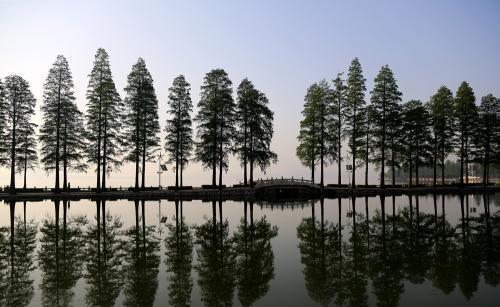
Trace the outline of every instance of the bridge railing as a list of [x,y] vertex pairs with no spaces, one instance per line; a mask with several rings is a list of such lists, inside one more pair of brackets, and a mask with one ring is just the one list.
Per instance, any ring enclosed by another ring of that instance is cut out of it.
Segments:
[[280,177],[282,178],[274,177],[276,178],[271,177],[271,178],[262,179],[258,179],[256,183],[257,185],[266,184],[276,184],[289,183],[316,184],[311,180],[310,180],[302,178],[293,178],[295,177],[288,178]]

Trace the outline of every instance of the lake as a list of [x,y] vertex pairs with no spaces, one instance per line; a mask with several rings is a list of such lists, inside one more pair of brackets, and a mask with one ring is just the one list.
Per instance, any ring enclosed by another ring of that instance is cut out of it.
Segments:
[[271,203],[261,202],[203,201],[53,201],[4,203],[0,205],[0,301],[3,306],[328,306],[497,306],[500,299],[500,194],[486,195],[445,196],[437,195],[328,199],[303,202]]

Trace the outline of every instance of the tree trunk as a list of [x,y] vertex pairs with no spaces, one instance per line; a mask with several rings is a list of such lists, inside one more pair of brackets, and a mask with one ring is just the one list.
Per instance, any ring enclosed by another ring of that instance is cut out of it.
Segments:
[[340,187],[341,183],[341,159],[342,161],[341,152],[341,129],[342,125],[341,120],[341,104],[339,100],[338,107],[338,112],[337,116],[338,116],[337,138],[338,154],[338,184]]
[[17,114],[16,101],[16,97],[14,97],[13,105],[13,115],[12,130],[11,151],[11,173],[10,188],[10,192],[11,194],[15,194],[15,171],[16,151],[15,153],[16,145],[16,120]]
[[101,186],[102,190],[106,190],[106,170],[107,150],[107,139],[108,141],[107,134],[107,126],[108,124],[107,119],[107,115],[105,112],[104,117],[104,128],[103,143],[103,147],[102,166],[102,182]]
[[60,133],[61,113],[60,115],[61,103],[61,69],[59,69],[59,73],[58,96],[57,103],[56,126],[56,145],[55,178],[55,192],[59,192],[60,186],[60,176],[59,172],[60,168]]
[[243,182],[246,187],[247,183],[247,130],[248,126],[247,119],[247,114],[245,114],[244,123],[244,136],[243,153],[243,157],[244,175],[244,182]]
[[63,189],[66,190],[68,189],[67,174],[68,163],[67,152],[67,123],[65,119],[64,135],[63,152]]

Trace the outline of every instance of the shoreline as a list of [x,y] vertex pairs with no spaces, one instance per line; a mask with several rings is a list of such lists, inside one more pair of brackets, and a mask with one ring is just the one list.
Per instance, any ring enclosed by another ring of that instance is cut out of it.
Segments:
[[18,201],[68,200],[79,200],[83,199],[98,200],[197,200],[208,201],[212,200],[259,201],[283,201],[306,200],[326,198],[366,197],[385,196],[444,194],[479,194],[500,192],[500,186],[492,185],[488,186],[476,185],[465,186],[411,187],[394,187],[388,186],[384,188],[376,187],[325,187],[322,191],[319,186],[316,188],[279,185],[264,189],[257,187],[230,187],[222,189],[209,189],[195,188],[187,190],[168,190],[170,189],[140,191],[120,190],[104,191],[100,192],[92,191],[76,191],[55,193],[51,191],[24,192],[19,190],[15,195],[4,192],[0,193],[0,199],[5,202]]

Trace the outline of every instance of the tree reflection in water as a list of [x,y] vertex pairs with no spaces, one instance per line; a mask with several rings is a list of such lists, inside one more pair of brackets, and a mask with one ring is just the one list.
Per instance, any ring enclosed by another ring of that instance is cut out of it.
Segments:
[[198,263],[195,267],[198,277],[198,282],[201,292],[201,300],[207,306],[232,306],[235,284],[235,277],[236,255],[234,247],[234,239],[230,237],[228,220],[222,221],[222,201],[219,201],[219,222],[217,222],[216,211],[216,202],[212,200],[212,221],[208,220],[203,224],[196,227],[195,235],[195,239]]
[[12,201],[9,205],[10,209],[10,228],[4,227],[0,228],[0,306],[25,306],[29,304],[34,293],[33,280],[29,275],[35,268],[33,258],[36,244],[37,224],[32,220],[26,221],[26,201],[23,205],[24,210],[23,218],[15,218],[15,211],[16,203]]
[[341,201],[338,199],[338,224],[324,221],[323,200],[320,201],[321,215],[317,222],[315,202],[311,208],[311,217],[303,219],[297,229],[297,233],[306,288],[310,297],[322,305],[328,305],[333,301],[336,305],[367,306],[368,302],[366,290],[369,278],[378,306],[398,306],[401,296],[405,290],[405,282],[420,284],[427,280],[432,281],[433,286],[442,290],[444,294],[448,294],[458,287],[466,299],[470,300],[477,290],[481,274],[488,285],[497,286],[500,282],[500,212],[491,215],[489,196],[484,194],[484,213],[476,217],[470,217],[469,199],[467,195],[460,196],[461,216],[459,223],[454,227],[446,220],[445,197],[441,197],[441,216],[438,215],[438,197],[434,195],[432,199],[434,206],[434,213],[422,213],[420,207],[420,196],[408,196],[408,205],[402,210],[396,211],[395,198],[392,198],[392,214],[386,214],[386,197],[380,196],[380,208],[377,208],[373,217],[369,219],[365,204],[365,215],[357,213],[356,198],[352,198],[352,217],[350,212],[347,216],[353,219],[346,224],[350,227],[350,236],[347,240],[342,237]]
[[116,298],[119,295],[122,283],[120,251],[121,241],[119,237],[122,225],[120,219],[112,216],[106,210],[106,201],[97,200],[96,203],[96,212],[95,221],[88,224],[85,234],[86,244],[85,256],[87,260],[85,277],[87,285],[86,294],[86,304],[89,306],[114,306]]
[[[125,240],[122,247],[124,267],[124,272],[125,282],[123,291],[125,296],[124,306],[152,306],[154,302],[158,284],[157,276],[160,259],[159,251],[160,249],[160,242],[155,233],[155,226],[146,226],[145,217],[145,200],[141,201],[141,214],[139,219],[139,201],[135,201],[135,226],[130,227],[125,233]],[[141,219],[142,227],[138,223]]]
[[[278,235],[278,226],[272,226],[267,220],[265,215],[254,223],[253,210],[254,202],[250,202],[244,201],[244,217],[241,221],[237,231],[233,237],[236,243],[235,248],[237,256],[237,267],[236,271],[238,286],[238,296],[240,303],[244,306],[250,306],[267,293],[269,289],[269,283],[274,277],[274,255],[271,244],[271,239]],[[248,222],[247,209],[249,205],[250,220]]]
[[193,239],[191,230],[189,226],[185,224],[183,213],[183,202],[176,200],[175,205],[176,212],[175,217],[175,224],[167,224],[168,234],[165,240],[166,250],[166,260],[167,272],[169,273],[168,280],[169,284],[168,286],[169,304],[178,307],[191,305],[191,293],[193,285],[191,274],[193,255]]
[[60,209],[61,201],[55,199],[54,203],[55,219],[45,219],[40,230],[41,236],[40,240],[41,246],[37,256],[42,274],[42,281],[40,287],[42,291],[42,304],[45,306],[67,306],[71,305],[74,293],[73,288],[82,275],[82,269],[84,261],[84,252],[83,226],[87,223],[86,219],[82,217],[68,218],[67,213],[69,205],[69,201],[62,201],[63,208],[62,221],[62,226],[60,220]]

